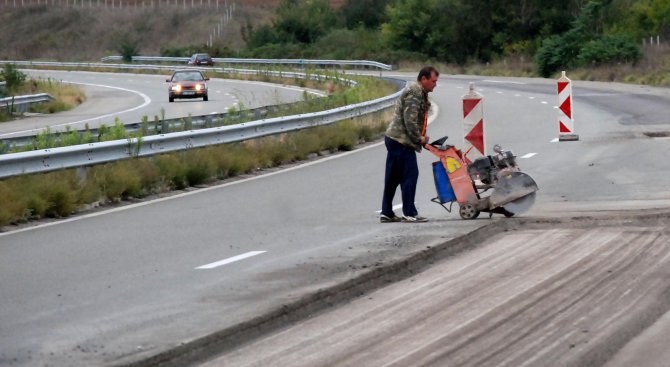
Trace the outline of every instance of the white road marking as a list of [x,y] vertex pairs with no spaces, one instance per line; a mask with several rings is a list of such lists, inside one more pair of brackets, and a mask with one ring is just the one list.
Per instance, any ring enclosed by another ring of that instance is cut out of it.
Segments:
[[507,81],[489,80],[481,80],[484,82],[496,83],[511,84],[516,84],[525,85],[526,83],[521,82]]
[[[158,203],[165,201],[178,199],[189,196],[201,194],[209,191],[222,189],[230,186],[242,184],[252,181],[266,178],[323,163],[336,159],[342,158],[384,145],[383,139],[382,141],[357,149],[339,154],[276,171],[236,181],[223,183],[223,184],[174,195],[157,199],[128,205],[98,212],[69,218],[49,223],[39,224],[34,226],[6,232],[0,232],[0,237],[8,236],[13,234],[25,232],[49,227],[96,217]],[[436,118],[439,113],[439,107],[434,103],[432,107],[434,114],[430,115],[428,124],[431,124]]]
[[531,96],[529,97],[528,98],[532,100],[536,98],[537,97]]
[[524,159],[530,158],[537,154],[538,153],[529,153],[525,155],[519,158]]
[[555,138],[549,142],[553,143],[560,141],[559,140],[559,138]]
[[242,260],[251,257],[268,252],[266,251],[252,251],[239,255],[235,256],[215,262],[194,268],[197,270],[200,269],[205,269],[207,270],[212,269],[228,264]]
[[522,95],[518,94],[513,95],[516,97],[520,97]]
[[503,94],[503,92],[502,91],[498,91],[495,93],[499,94]]
[[[393,209],[394,211],[399,209],[402,208],[403,204],[401,203],[399,204],[398,204],[392,207],[392,211]],[[379,214],[381,213],[381,210],[377,210],[376,213]]]
[[542,104],[548,104],[548,102],[546,101],[541,101]]
[[[119,87],[97,84],[87,83],[73,82],[64,80],[61,82],[65,83],[83,85],[94,86],[98,87],[115,89],[124,91],[134,93],[142,97],[144,101],[144,103],[140,105],[123,111],[119,111],[86,119],[73,122],[69,122],[61,124],[51,125],[50,128],[72,125],[84,122],[102,119],[105,118],[133,111],[145,107],[151,103],[151,99],[146,94],[133,90]],[[41,128],[39,129],[33,129],[13,132],[4,134],[0,134],[0,137],[5,136],[9,136],[20,133],[31,132],[38,132],[44,130]]]
[[557,108],[559,107],[554,105],[553,108],[555,109],[559,109]]

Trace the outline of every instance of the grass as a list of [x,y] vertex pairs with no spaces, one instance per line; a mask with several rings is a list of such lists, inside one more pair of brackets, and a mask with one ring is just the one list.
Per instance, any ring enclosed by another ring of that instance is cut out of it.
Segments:
[[354,149],[357,144],[374,140],[383,135],[391,113],[387,111],[326,126],[231,144],[213,146],[144,158],[130,159],[86,168],[66,170],[42,174],[21,176],[0,180],[0,227],[49,217],[56,218],[68,216],[88,207],[135,198],[143,198],[151,195],[215,182],[240,175],[329,153]]
[[[28,95],[46,93],[55,98],[52,101],[31,105],[29,112],[48,114],[60,112],[69,110],[84,102],[86,97],[82,89],[74,85],[68,84],[49,78],[50,79],[31,79],[26,81],[15,91],[14,95]],[[4,109],[0,111],[0,122],[13,120],[17,117]]]

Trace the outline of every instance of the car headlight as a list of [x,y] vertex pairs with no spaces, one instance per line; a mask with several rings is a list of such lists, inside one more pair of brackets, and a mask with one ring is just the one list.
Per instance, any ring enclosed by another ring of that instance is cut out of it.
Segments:
[[181,85],[174,85],[173,87],[172,85],[172,90],[178,92],[180,92],[182,88],[181,89]]
[[196,91],[200,91],[200,90],[204,89],[204,86],[200,84],[197,84],[195,87]]

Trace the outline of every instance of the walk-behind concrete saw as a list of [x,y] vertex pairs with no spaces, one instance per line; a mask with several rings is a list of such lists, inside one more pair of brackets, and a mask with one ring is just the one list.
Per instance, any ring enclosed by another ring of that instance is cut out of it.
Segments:
[[488,212],[491,217],[495,212],[508,217],[525,212],[533,205],[538,187],[535,181],[527,174],[522,172],[518,166],[514,155],[511,151],[502,149],[499,145],[493,147],[495,154],[478,158],[472,162],[463,156],[460,150],[451,145],[446,144],[447,136],[425,145],[425,148],[440,159],[433,163],[433,173],[438,196],[430,200],[437,203],[450,212],[455,201],[459,204],[459,213],[462,219],[476,219],[481,212]]

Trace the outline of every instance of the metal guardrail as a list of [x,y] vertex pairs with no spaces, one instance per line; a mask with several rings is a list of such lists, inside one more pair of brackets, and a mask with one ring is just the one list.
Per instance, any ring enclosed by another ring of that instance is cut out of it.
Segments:
[[76,69],[87,68],[120,69],[130,69],[152,70],[173,71],[179,69],[192,69],[197,70],[231,74],[254,75],[265,75],[289,78],[307,78],[315,80],[336,80],[348,83],[351,86],[355,86],[356,82],[350,79],[310,73],[286,71],[261,70],[213,67],[199,67],[187,66],[161,65],[124,64],[104,63],[87,63],[65,62],[31,61],[6,61],[0,60],[0,64],[13,64],[21,66],[26,66],[76,68]]
[[[242,118],[251,117],[255,119],[262,119],[270,113],[274,113],[282,110],[286,111],[296,105],[306,103],[303,101],[297,102],[266,106],[240,111],[191,116],[159,120],[147,121],[149,126],[145,126],[144,122],[136,122],[124,125],[126,132],[130,134],[138,132],[145,128],[153,129],[157,134],[173,131],[184,127],[188,123],[190,130],[214,127],[219,121],[228,119],[233,122],[238,121]],[[37,138],[37,134],[4,138],[0,138],[0,153],[3,149],[3,145],[6,147],[19,148],[33,144]],[[88,128],[90,129],[70,130],[49,133],[47,140],[57,141],[67,135],[73,132],[77,133],[81,136],[86,133],[88,133],[95,137],[100,135],[100,128]],[[39,134],[44,134],[45,131]]]
[[[388,71],[392,70],[392,66],[375,61],[361,60],[329,60],[307,59],[254,59],[232,58],[213,58],[214,63],[229,64],[236,64],[247,65],[251,64],[272,65],[293,65],[299,67],[303,67],[307,65],[322,66],[335,66],[364,67],[375,68]],[[132,56],[132,62],[165,62],[184,63],[189,61],[190,57],[169,57],[147,56]],[[101,59],[102,62],[115,61],[121,61],[123,56],[108,56]]]
[[38,103],[47,102],[55,99],[48,94],[42,93],[40,94],[31,95],[11,96],[13,97],[0,98],[0,109],[5,109],[11,112],[16,112],[21,113],[26,112],[31,104]]
[[[133,157],[140,157],[210,145],[235,142],[312,127],[319,126],[380,111],[392,106],[401,91],[391,95],[371,101],[320,112],[260,120],[228,126],[209,128],[193,131],[170,133],[137,138],[87,144],[19,153],[0,155],[0,178],[32,173],[47,172],[61,169],[88,166]],[[9,63],[25,66],[49,66],[53,67],[142,69],[173,70],[174,66],[83,63],[36,62],[30,61],[0,61],[0,64]],[[249,74],[263,74],[284,77],[310,78],[319,80],[328,79],[336,79],[345,81],[351,85],[357,84],[354,80],[337,78],[322,75],[293,72],[219,68],[195,68],[223,72]],[[388,78],[401,89],[405,85],[405,81]]]
[[[146,137],[87,144],[19,153],[0,155],[0,178],[32,173],[47,172],[61,169],[88,166],[133,157],[140,157],[218,144],[230,143],[324,125],[380,111],[394,105],[396,99],[403,91],[399,91],[391,95],[374,100],[320,112],[260,120],[234,125],[191,131],[155,135]],[[405,81],[397,81],[398,86],[404,85]]]

